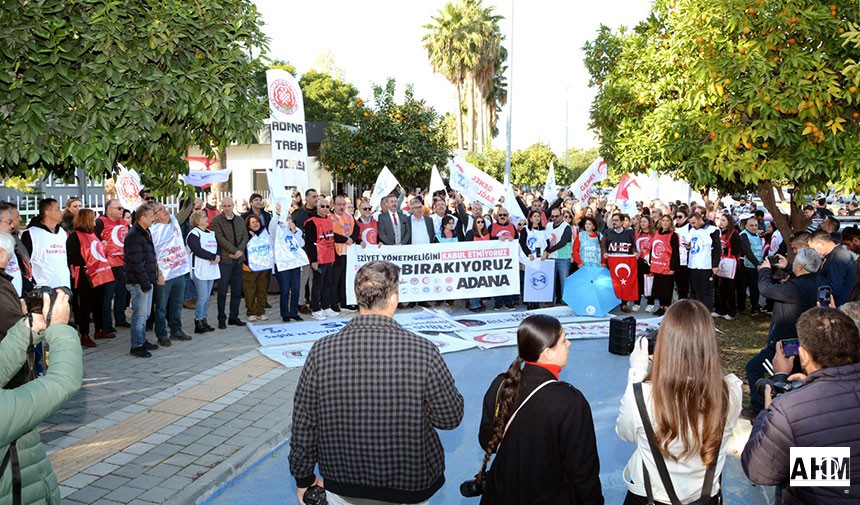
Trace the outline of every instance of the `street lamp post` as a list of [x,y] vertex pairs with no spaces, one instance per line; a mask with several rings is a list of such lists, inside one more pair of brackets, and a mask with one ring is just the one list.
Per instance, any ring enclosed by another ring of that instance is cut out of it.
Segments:
[[514,10],[514,1],[511,0],[511,28],[510,41],[509,62],[508,101],[507,99],[508,111],[506,121],[506,150],[504,176],[504,186],[509,187],[511,180],[511,126],[512,104],[513,65],[513,54]]
[[568,150],[569,128],[569,90],[573,85],[567,85],[565,89],[565,132],[564,155],[564,159],[565,167],[569,166],[568,165]]

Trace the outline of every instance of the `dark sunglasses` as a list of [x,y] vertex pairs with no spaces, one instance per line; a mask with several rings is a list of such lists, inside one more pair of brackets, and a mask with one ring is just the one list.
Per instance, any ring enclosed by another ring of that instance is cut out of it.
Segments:
[[319,205],[320,208],[330,208],[330,206],[328,205]]
[[369,207],[361,207],[360,210],[369,211],[372,209]]
[[508,217],[508,214],[498,214],[498,217]]

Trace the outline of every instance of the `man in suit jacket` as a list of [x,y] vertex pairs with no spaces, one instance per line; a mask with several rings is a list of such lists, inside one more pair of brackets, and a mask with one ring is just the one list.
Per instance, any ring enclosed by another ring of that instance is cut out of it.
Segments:
[[377,219],[378,223],[378,236],[379,242],[385,245],[404,245],[410,243],[410,239],[409,216],[404,213],[397,208],[397,196],[390,195],[385,198],[388,209],[380,213]]

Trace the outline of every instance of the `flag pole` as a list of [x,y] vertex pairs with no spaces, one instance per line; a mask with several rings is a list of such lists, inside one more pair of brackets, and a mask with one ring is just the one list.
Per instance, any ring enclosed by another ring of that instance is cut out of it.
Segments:
[[508,88],[507,97],[508,112],[506,120],[506,150],[504,176],[504,184],[507,188],[511,183],[511,127],[512,105],[513,64],[513,56],[514,48],[513,43],[514,21],[514,0],[511,0],[511,30],[510,39]]

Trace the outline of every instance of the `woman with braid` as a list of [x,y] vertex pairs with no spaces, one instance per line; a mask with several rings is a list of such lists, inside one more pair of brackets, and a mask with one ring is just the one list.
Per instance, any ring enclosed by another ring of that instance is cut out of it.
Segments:
[[604,504],[599,477],[599,462],[592,416],[590,405],[581,392],[569,384],[558,380],[561,369],[567,364],[570,345],[558,320],[548,315],[532,315],[522,321],[517,330],[518,356],[507,371],[494,379],[484,398],[479,440],[486,453],[478,479],[482,477],[492,454],[496,453],[495,460],[483,480],[482,504]]

